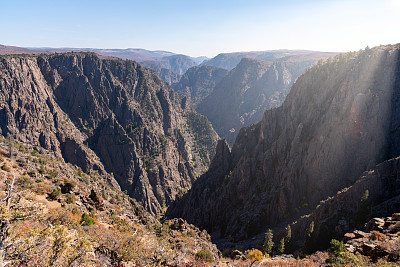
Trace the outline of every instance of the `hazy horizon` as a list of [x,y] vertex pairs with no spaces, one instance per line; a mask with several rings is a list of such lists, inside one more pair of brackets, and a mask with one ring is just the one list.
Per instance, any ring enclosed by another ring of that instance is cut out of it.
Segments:
[[120,0],[110,3],[106,1],[43,1],[9,1],[0,5],[6,11],[0,19],[1,24],[6,25],[1,31],[0,43],[5,45],[25,47],[121,49],[138,48],[154,51],[169,51],[194,57],[202,56],[213,57],[220,53],[274,50],[286,49],[293,50],[309,50],[329,52],[340,52],[353,51],[382,44],[393,44],[399,42],[395,33],[400,22],[400,0],[383,0],[378,2],[369,0],[351,0],[347,1],[337,0],[320,1],[312,0],[300,1],[290,0],[277,2],[254,0],[220,1],[216,2],[208,0],[199,2],[174,0],[170,1],[128,1]]

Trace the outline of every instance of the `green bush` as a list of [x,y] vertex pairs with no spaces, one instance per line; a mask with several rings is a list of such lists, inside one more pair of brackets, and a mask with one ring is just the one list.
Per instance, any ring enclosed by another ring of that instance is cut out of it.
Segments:
[[347,252],[346,247],[342,241],[339,241],[335,239],[332,239],[330,243],[331,246],[330,247],[328,250],[328,252],[329,254],[337,256],[338,255],[342,252]]
[[53,179],[58,176],[58,172],[55,170],[48,170],[47,172],[47,176],[49,179]]
[[343,242],[333,239],[332,239],[330,244],[331,244],[330,248],[328,249],[329,257],[326,261],[329,265],[330,266],[367,266],[368,260],[369,259],[357,253],[355,254],[348,252]]
[[43,165],[41,165],[40,169],[37,171],[41,174],[44,174],[45,173],[45,169]]
[[75,203],[76,199],[75,195],[68,193],[66,195],[65,193],[66,201],[69,205],[70,204]]
[[59,199],[58,198],[61,194],[61,190],[59,189],[52,189],[54,190],[50,193],[49,194],[49,198],[53,200]]
[[197,259],[201,259],[207,261],[207,262],[211,262],[213,261],[213,257],[211,252],[209,250],[205,249],[202,250],[196,253],[196,255],[195,255]]
[[95,224],[95,223],[94,219],[89,216],[88,214],[84,213],[83,213],[81,218],[80,223],[82,226],[87,226]]

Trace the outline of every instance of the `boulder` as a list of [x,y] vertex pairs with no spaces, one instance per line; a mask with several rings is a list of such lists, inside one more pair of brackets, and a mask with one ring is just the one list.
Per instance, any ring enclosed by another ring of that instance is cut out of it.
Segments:
[[349,241],[350,240],[354,239],[356,237],[354,233],[346,233],[344,236],[343,240],[345,243]]
[[352,233],[354,234],[356,238],[365,238],[369,236],[369,234],[364,232],[360,230],[356,230]]
[[231,256],[230,254],[231,259],[238,260],[245,259],[245,257],[243,253],[241,251],[237,250],[234,250],[231,252]]
[[392,215],[392,219],[396,221],[400,221],[400,213],[395,213]]

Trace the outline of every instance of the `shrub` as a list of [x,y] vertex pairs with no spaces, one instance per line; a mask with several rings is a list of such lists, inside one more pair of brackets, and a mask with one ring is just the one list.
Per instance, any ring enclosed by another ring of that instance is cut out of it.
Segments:
[[45,169],[43,165],[41,165],[40,169],[37,171],[41,174],[44,174],[45,173]]
[[81,218],[80,223],[82,226],[89,226],[95,224],[95,223],[94,219],[89,216],[88,214],[84,213],[83,213]]
[[47,173],[48,175],[46,176],[50,179],[55,179],[53,178],[57,177],[58,173],[56,170],[48,170]]
[[256,249],[253,249],[249,251],[246,256],[247,258],[247,259],[259,261],[260,260],[263,258],[263,254],[260,250]]
[[157,237],[164,237],[168,235],[169,235],[170,231],[171,231],[169,226],[167,225],[169,224],[162,224],[158,222],[157,222],[153,224],[152,227]]
[[25,189],[26,188],[30,188],[32,185],[32,180],[29,178],[25,176],[22,176],[18,178],[17,183],[20,187]]
[[71,211],[73,215],[74,214],[80,214],[80,213],[79,209],[75,206],[74,206]]
[[372,234],[371,239],[374,240],[382,241],[384,240],[386,236],[384,234],[377,231],[372,231],[371,234]]
[[61,194],[61,190],[57,189],[52,189],[54,190],[50,193],[49,194],[49,198],[53,200],[59,199],[58,198]]
[[52,224],[57,225],[63,225],[68,227],[69,228],[77,228],[80,222],[80,216],[64,209],[62,208],[58,208],[56,209],[51,211],[50,210],[48,219]]
[[4,163],[1,168],[3,170],[7,172],[11,171],[10,170],[10,167],[5,163]]
[[66,195],[65,193],[66,201],[69,205],[70,204],[75,203],[76,199],[75,195],[68,193]]
[[33,189],[32,190],[38,194],[44,195],[45,194],[49,194],[50,190],[50,188],[47,184],[43,183],[36,183]]
[[331,246],[330,247],[328,250],[329,254],[337,256],[338,255],[342,252],[348,251],[347,250],[343,242],[341,241],[335,240],[337,239],[332,239],[330,243]]
[[196,255],[195,255],[197,259],[201,259],[207,261],[207,262],[211,262],[213,261],[213,257],[211,252],[207,249],[203,249],[196,253]]

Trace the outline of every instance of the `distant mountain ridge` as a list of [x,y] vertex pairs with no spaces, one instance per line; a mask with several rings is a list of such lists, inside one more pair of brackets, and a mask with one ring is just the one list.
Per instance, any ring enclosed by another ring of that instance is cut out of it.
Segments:
[[331,56],[334,56],[338,53],[332,52],[324,52],[305,50],[289,50],[283,49],[281,50],[258,51],[248,52],[244,52],[222,53],[211,59],[205,61],[200,65],[214,66],[231,70],[236,67],[243,58],[247,58],[263,60],[268,61],[291,61],[289,62],[298,61],[313,60],[317,60],[321,58],[327,58]]
[[237,66],[218,82],[208,96],[204,97],[195,109],[208,118],[219,135],[227,140],[230,146],[232,146],[240,128],[248,126],[261,120],[265,110],[279,107],[282,104],[292,85],[299,76],[305,72],[306,68],[310,67],[316,63],[319,59],[326,59],[328,55],[320,54],[309,54],[292,56],[281,58],[277,61],[268,61],[243,57]]
[[158,50],[154,51],[143,49],[134,48],[120,49],[107,49],[85,48],[60,48],[38,47],[22,48],[20,47],[0,45],[0,54],[18,54],[25,53],[29,54],[34,53],[62,53],[74,51],[75,52],[86,52],[84,51],[94,52],[100,55],[108,57],[113,57],[132,60],[136,61],[144,66],[152,69],[156,71],[164,81],[170,84],[178,82],[181,76],[191,67],[199,64],[208,58],[203,56],[197,57],[192,57],[167,51]]

